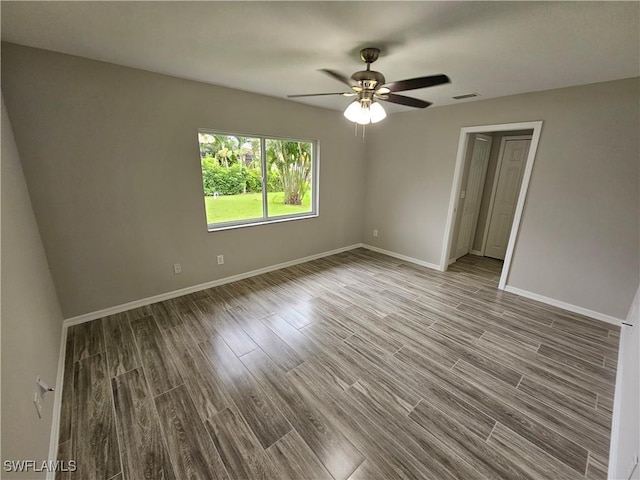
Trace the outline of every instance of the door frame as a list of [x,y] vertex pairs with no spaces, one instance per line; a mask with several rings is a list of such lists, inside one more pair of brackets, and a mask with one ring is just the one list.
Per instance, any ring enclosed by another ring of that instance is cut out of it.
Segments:
[[479,133],[505,132],[533,129],[532,138],[515,212],[504,262],[498,288],[504,290],[508,277],[512,258],[523,212],[527,192],[540,138],[543,121],[530,121],[504,124],[482,125],[461,128],[455,167],[447,217],[440,264],[440,271],[446,271],[448,266],[448,260],[452,246],[453,224],[461,188],[462,178],[470,134]]
[[496,167],[491,193],[487,214],[480,252],[481,256],[485,255],[486,246],[493,210],[500,171],[502,163],[505,145],[508,140],[531,140],[533,135],[520,135],[506,136],[506,135],[502,137]]

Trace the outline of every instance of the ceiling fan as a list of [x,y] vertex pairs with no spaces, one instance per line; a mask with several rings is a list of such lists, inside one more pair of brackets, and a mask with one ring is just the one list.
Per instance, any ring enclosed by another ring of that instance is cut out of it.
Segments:
[[396,94],[395,92],[400,92],[450,83],[450,79],[446,75],[442,74],[421,77],[386,83],[384,75],[379,72],[370,69],[372,63],[378,59],[380,52],[378,48],[363,48],[360,52],[361,60],[366,63],[366,70],[359,71],[348,77],[336,71],[328,69],[322,69],[321,71],[350,87],[351,91],[327,93],[288,95],[288,98],[295,98],[313,96],[341,95],[347,97],[357,97],[357,99],[348,106],[344,113],[345,117],[351,121],[363,125],[379,122],[386,117],[386,113],[378,101],[379,100],[416,108],[426,108],[432,104],[419,99]]

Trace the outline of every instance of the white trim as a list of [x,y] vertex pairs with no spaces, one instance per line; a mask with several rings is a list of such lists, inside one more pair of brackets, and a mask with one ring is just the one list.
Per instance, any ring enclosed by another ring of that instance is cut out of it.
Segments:
[[533,133],[515,213],[509,241],[498,288],[505,289],[516,239],[518,232],[534,161],[540,137],[543,121],[532,121],[507,124],[485,125],[461,128],[454,172],[453,184],[450,197],[449,208],[445,228],[444,241],[439,269],[446,272],[448,259],[450,254],[453,231],[453,225],[457,203],[460,192],[466,152],[470,133],[482,133],[533,129]]
[[[63,323],[61,335],[61,343],[59,353],[53,408],[48,459],[53,461],[57,460],[61,410],[62,394],[64,375],[64,369],[66,350],[67,328]],[[55,480],[55,471],[51,470],[46,473],[46,480]]]
[[483,253],[481,251],[477,250],[471,250],[469,253],[472,255],[479,256],[483,256]]
[[344,247],[273,265],[243,273],[165,293],[92,312],[69,318],[64,321],[64,326],[67,327],[73,325],[79,324],[147,305],[178,297],[210,288],[244,279],[299,264],[362,247],[361,243]]
[[[270,217],[257,220],[236,221],[236,223],[231,222],[227,224],[217,223],[212,223],[207,225],[207,229],[208,233],[212,233],[249,227],[260,226],[291,221],[310,219],[319,217],[319,215],[308,212],[286,216]],[[239,223],[244,222],[246,223]],[[214,226],[219,225],[221,226]]]
[[630,338],[633,334],[633,328],[638,328],[638,320],[640,320],[640,313],[636,313],[637,309],[640,308],[640,286],[636,293],[626,318],[626,324],[632,323],[632,326],[622,325],[620,334],[615,389],[612,416],[612,425],[610,437],[610,449],[607,479],[614,480],[618,477],[627,472],[618,472],[618,452],[620,445],[620,429],[622,401],[622,381],[625,367],[628,367],[623,360],[627,355],[626,349],[629,348]]
[[360,246],[367,249],[383,254],[399,259],[435,270],[440,270],[440,266],[436,264],[429,263],[418,259],[390,251],[366,244],[361,244]]
[[615,480],[613,476],[616,466],[618,458],[618,441],[620,426],[620,414],[622,399],[622,377],[624,365],[622,360],[624,347],[628,342],[623,342],[625,335],[624,329],[633,327],[625,327],[623,324],[620,334],[618,353],[616,377],[615,383],[614,398],[612,416],[612,425],[610,435],[610,448],[609,461],[607,471],[607,479]]
[[507,285],[504,290],[511,293],[534,300],[569,311],[611,324],[621,326],[622,324],[623,320],[606,314],[591,310],[555,299]]

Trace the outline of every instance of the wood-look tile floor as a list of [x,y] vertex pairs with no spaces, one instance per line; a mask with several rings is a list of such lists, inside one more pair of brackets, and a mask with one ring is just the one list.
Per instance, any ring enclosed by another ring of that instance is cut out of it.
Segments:
[[68,329],[60,435],[59,458],[76,460],[79,470],[68,478],[83,479],[373,479],[549,479],[606,478],[619,328],[497,290],[501,261],[468,256],[453,264],[446,273],[425,269],[362,248],[75,326]]

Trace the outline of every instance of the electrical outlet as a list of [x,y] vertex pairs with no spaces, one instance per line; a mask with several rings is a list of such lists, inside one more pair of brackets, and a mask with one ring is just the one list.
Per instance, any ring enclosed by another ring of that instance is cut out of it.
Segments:
[[173,265],[174,274],[180,274],[182,273],[182,269],[181,264],[177,263]]
[[373,231],[373,236],[376,237],[378,236],[378,231],[379,230],[375,229]]
[[224,263],[224,255],[217,255],[217,264],[219,265],[223,265]]

